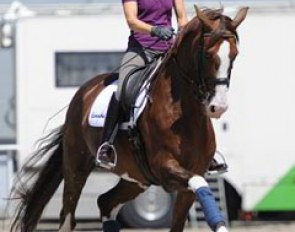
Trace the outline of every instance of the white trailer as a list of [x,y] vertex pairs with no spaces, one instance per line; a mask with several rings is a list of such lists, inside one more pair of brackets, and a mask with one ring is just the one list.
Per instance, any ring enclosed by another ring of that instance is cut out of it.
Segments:
[[[231,203],[237,196],[242,198],[242,210],[262,212],[269,211],[295,211],[295,191],[294,179],[295,175],[294,157],[295,149],[292,143],[292,135],[295,125],[293,121],[295,112],[292,101],[295,97],[294,86],[292,51],[294,47],[295,32],[291,31],[295,24],[295,8],[271,8],[266,10],[254,9],[239,28],[240,40],[240,54],[233,69],[229,100],[230,108],[223,118],[215,122],[218,146],[218,150],[224,154],[229,165],[229,173],[223,176],[237,194],[233,195],[227,194]],[[127,44],[128,28],[123,20],[122,11],[115,8],[117,10],[102,10],[96,15],[68,15],[64,12],[60,15],[35,16],[19,19],[15,25],[15,51],[17,90],[17,139],[18,155],[20,163],[34,150],[33,144],[48,131],[64,122],[65,109],[77,88],[84,80],[78,77],[89,78],[97,72],[106,72],[117,65]],[[94,173],[88,182],[84,190],[78,209],[77,216],[81,218],[97,218],[98,213],[95,202],[96,196],[109,188],[116,182],[116,176],[104,173]],[[56,218],[58,214],[56,204],[50,204],[45,214],[47,218]],[[166,209],[159,215],[164,219],[168,214],[173,196],[161,194],[166,200]],[[240,208],[239,203],[230,206],[235,214]],[[55,203],[60,201],[61,188],[54,199]],[[155,206],[163,207],[156,202]],[[288,199],[287,204],[283,199]],[[108,65],[108,70],[104,70]]]
[[216,123],[218,147],[226,156],[229,166],[229,173],[224,176],[234,187],[242,197],[242,209],[246,211],[261,212],[286,212],[295,211],[295,186],[294,182],[295,176],[295,148],[294,144],[295,116],[294,104],[295,94],[294,90],[295,80],[293,52],[295,48],[295,30],[295,7],[279,8],[275,7],[268,10],[252,12],[239,29],[240,39],[240,54],[236,61],[232,77],[232,83],[229,96],[230,108],[223,118]]

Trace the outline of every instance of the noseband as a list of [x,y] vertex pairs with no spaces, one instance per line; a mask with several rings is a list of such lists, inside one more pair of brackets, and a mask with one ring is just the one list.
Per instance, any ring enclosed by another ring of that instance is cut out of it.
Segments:
[[[185,81],[190,84],[193,88],[194,96],[198,99],[203,102],[209,99],[211,94],[208,85],[209,84],[213,85],[215,87],[219,85],[225,85],[228,87],[230,86],[231,72],[233,66],[233,62],[231,62],[228,71],[227,76],[225,77],[216,78],[216,77],[207,79],[204,74],[204,60],[205,54],[204,43],[204,39],[207,37],[212,37],[213,33],[211,32],[209,33],[202,33],[198,47],[198,74],[193,76],[195,78],[191,78],[178,64],[177,60],[175,56],[173,58],[175,64],[176,64],[178,72],[183,76]],[[223,38],[233,37],[235,35],[225,35],[227,36],[223,36]]]

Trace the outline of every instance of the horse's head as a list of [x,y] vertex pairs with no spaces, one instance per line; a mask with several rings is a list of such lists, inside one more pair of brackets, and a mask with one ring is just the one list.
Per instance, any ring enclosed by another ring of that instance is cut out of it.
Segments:
[[231,70],[232,70],[234,61],[238,54],[237,42],[238,38],[236,30],[245,18],[248,10],[248,8],[241,8],[233,19],[223,15],[221,10],[207,10],[201,11],[196,7],[195,7],[198,19],[203,23],[203,44],[201,59],[203,60],[201,69],[203,69],[202,74],[204,79],[205,91],[207,91],[206,106],[206,111],[208,116],[214,118],[219,118],[228,108],[226,95],[230,84]]
[[180,54],[182,49],[182,58],[178,59],[178,64],[182,62],[182,66],[191,67],[182,71],[194,70],[190,72],[186,72],[187,80],[189,77],[196,89],[197,95],[205,103],[207,116],[214,118],[219,118],[228,108],[226,95],[229,87],[232,67],[235,59],[238,54],[238,50],[237,46],[238,36],[236,30],[239,25],[243,22],[247,14],[248,8],[241,8],[233,19],[223,15],[223,9],[215,10],[208,9],[201,11],[195,6],[197,16],[185,27],[183,32],[181,33],[176,45],[178,54]]

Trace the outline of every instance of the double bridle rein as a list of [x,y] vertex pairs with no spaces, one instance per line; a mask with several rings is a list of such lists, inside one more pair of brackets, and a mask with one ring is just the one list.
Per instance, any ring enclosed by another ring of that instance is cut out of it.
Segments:
[[[204,74],[204,62],[205,56],[204,41],[205,38],[212,37],[213,33],[211,32],[205,33],[201,32],[202,36],[200,37],[200,41],[198,47],[198,70],[197,74],[193,78],[186,73],[179,65],[177,61],[176,55],[174,54],[172,58],[177,68],[176,68],[178,72],[183,78],[179,79],[183,80],[190,85],[191,85],[194,93],[194,96],[202,102],[203,102],[207,101],[210,97],[210,92],[208,86],[209,83],[215,87],[216,86],[221,85],[225,85],[228,87],[230,86],[231,72],[233,66],[233,62],[231,62],[226,77],[213,78],[207,79]],[[222,38],[235,37],[235,35],[234,35],[226,35]]]

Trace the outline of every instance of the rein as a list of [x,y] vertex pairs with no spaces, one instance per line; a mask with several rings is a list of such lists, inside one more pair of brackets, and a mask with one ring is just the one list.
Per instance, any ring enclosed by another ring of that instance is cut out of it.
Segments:
[[[177,53],[173,55],[172,59],[176,66],[176,69],[178,72],[183,78],[179,78],[183,81],[192,86],[193,91],[196,98],[200,100],[202,102],[206,101],[210,96],[210,95],[204,74],[204,38],[213,36],[212,35],[212,31],[211,33],[203,33],[203,30],[201,33],[200,41],[198,47],[198,71],[197,75],[193,78],[186,73],[184,69],[179,66],[176,55]],[[232,63],[231,63],[227,77],[219,78],[211,78],[210,84],[212,84],[215,86],[222,85],[226,85],[228,88],[230,85],[230,79],[231,75]]]

